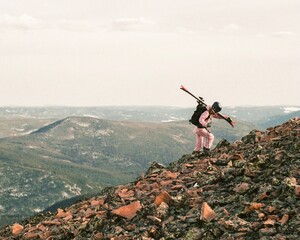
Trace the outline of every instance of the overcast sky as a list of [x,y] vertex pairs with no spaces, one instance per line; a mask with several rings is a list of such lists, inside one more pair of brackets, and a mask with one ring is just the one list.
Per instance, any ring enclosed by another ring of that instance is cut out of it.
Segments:
[[63,105],[76,106],[129,105],[163,105],[188,107],[195,105],[195,100],[179,89],[181,84],[198,96],[202,96],[209,104],[217,99],[223,106],[262,105],[300,105],[300,0],[294,0],[0,0],[0,79],[1,87],[0,106],[20,105],[25,106]]

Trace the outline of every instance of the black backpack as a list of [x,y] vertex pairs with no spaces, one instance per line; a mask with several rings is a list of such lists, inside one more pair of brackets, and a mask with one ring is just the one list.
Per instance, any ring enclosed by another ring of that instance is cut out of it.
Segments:
[[199,103],[190,120],[189,121],[189,122],[198,127],[202,128],[202,126],[199,122],[199,117],[200,119],[201,114],[207,110],[206,106],[201,103]]

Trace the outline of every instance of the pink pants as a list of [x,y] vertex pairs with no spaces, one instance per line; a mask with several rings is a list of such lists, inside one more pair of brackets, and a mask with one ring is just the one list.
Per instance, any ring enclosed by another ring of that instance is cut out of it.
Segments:
[[195,146],[194,151],[198,151],[202,150],[203,147],[207,148],[211,148],[212,145],[214,140],[214,136],[204,128],[200,128],[196,127],[195,128],[193,132],[194,132],[196,136],[196,142]]

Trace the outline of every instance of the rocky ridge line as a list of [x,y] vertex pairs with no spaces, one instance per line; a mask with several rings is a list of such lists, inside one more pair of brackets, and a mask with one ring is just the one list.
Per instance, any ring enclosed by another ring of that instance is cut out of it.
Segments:
[[114,240],[129,239],[140,239],[144,240],[157,239],[163,240],[172,239],[297,239],[300,231],[299,201],[300,195],[300,118],[294,118],[284,124],[268,129],[264,132],[254,130],[242,139],[231,144],[224,140],[215,148],[209,156],[201,156],[185,155],[180,159],[166,167],[154,162],[145,175],[128,184],[104,189],[98,196],[78,202],[64,209],[59,209],[55,214],[39,215],[20,223],[8,226],[0,230],[0,239],[110,239]]

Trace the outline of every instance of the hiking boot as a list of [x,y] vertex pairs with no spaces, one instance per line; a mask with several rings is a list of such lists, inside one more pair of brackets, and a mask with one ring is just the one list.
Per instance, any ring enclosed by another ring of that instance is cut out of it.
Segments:
[[197,157],[201,155],[201,152],[199,151],[193,151],[192,154],[192,156]]
[[204,146],[203,151],[203,155],[209,156],[210,154],[211,153],[209,148],[205,148]]

